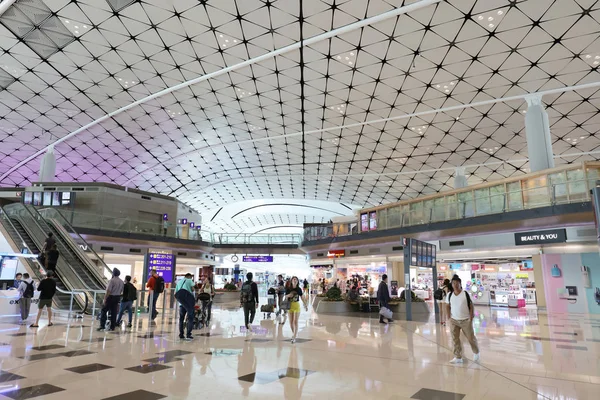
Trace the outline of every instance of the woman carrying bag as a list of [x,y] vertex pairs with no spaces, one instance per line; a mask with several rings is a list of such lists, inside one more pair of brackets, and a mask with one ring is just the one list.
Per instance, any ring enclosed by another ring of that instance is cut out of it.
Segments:
[[300,300],[303,302],[305,310],[308,311],[308,308],[305,300],[303,296],[303,292],[299,284],[299,280],[295,275],[291,280],[289,286],[286,291],[285,299],[289,302],[289,318],[293,336],[290,342],[295,343],[298,330],[298,323],[299,317],[301,310],[300,304]]
[[202,315],[206,316],[205,325],[208,325],[211,319],[212,304],[212,300],[215,295],[215,291],[213,282],[211,276],[207,276],[205,279],[203,284],[198,295],[198,299],[202,302]]

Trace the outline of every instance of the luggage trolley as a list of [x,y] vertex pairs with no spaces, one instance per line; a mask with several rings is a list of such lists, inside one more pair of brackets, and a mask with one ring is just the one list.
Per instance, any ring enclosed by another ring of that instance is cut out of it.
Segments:
[[269,319],[271,318],[271,312],[272,314],[275,310],[277,302],[277,292],[275,288],[270,288],[267,292],[269,296],[273,296],[273,298],[269,297],[268,298],[268,304],[266,305],[261,306],[261,310],[264,314],[264,318]]

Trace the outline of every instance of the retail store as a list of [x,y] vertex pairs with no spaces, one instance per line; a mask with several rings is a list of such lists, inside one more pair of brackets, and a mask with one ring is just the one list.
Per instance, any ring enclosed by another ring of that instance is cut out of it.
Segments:
[[383,275],[388,273],[388,262],[386,257],[376,256],[360,257],[337,258],[329,260],[315,260],[311,262],[312,282],[319,285],[324,278],[328,288],[337,283],[344,293],[350,290],[352,283],[357,282],[362,293],[375,293]]
[[456,273],[461,279],[464,287],[469,293],[474,304],[507,307],[523,307],[537,304],[537,297],[532,259],[507,259],[481,259],[465,260],[461,262],[445,263],[438,264],[438,281],[440,285],[444,278],[451,279]]

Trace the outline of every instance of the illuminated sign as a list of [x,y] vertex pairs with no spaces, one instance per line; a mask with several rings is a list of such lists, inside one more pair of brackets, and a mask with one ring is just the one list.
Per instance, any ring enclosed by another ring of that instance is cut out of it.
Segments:
[[156,269],[158,275],[162,277],[166,283],[172,283],[175,266],[175,257],[172,253],[164,252],[156,252],[152,251],[148,253],[147,257],[148,277],[150,276],[150,272],[152,269]]
[[556,229],[552,230],[534,231],[529,232],[515,233],[515,245],[535,245],[544,244],[559,243],[563,243],[567,241],[566,229]]
[[327,257],[330,258],[337,258],[344,257],[345,255],[345,250],[329,250],[327,254]]
[[242,261],[243,262],[273,262],[273,256],[243,256]]

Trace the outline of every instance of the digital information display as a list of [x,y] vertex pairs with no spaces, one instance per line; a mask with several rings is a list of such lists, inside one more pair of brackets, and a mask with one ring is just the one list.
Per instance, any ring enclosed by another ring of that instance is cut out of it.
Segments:
[[243,256],[242,261],[245,262],[273,262],[273,256]]
[[168,253],[163,253],[149,252],[147,256],[148,275],[146,276],[150,277],[150,272],[152,269],[156,269],[158,275],[162,277],[166,283],[172,283],[175,269],[175,255]]

